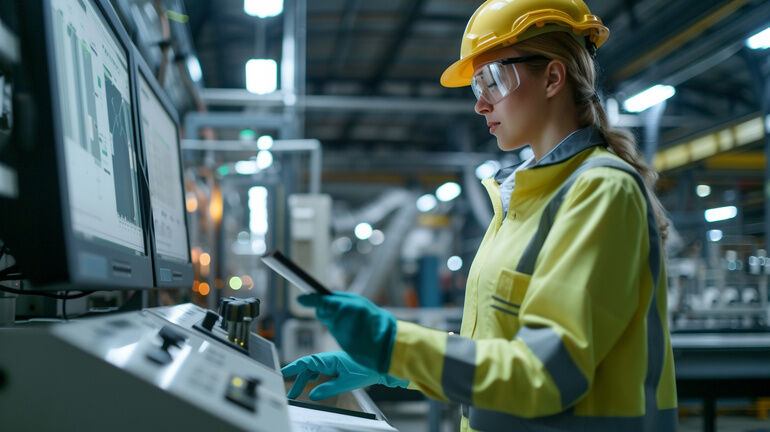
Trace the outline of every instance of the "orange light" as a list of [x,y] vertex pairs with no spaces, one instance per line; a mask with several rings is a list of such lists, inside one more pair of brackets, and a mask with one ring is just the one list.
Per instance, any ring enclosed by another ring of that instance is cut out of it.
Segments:
[[187,212],[192,213],[198,210],[198,202],[197,198],[193,195],[188,195],[186,199],[186,208]]
[[223,203],[221,190],[219,187],[215,187],[212,191],[209,208],[209,213],[211,217],[216,224],[219,224],[221,221],[223,213]]
[[195,280],[193,284],[192,289],[193,292],[197,292],[199,291],[199,287],[200,283],[198,280]]
[[243,275],[241,278],[243,285],[244,288],[248,290],[252,290],[254,287],[254,282],[252,278],[248,275]]
[[193,262],[193,263],[197,263],[199,260],[202,251],[201,247],[194,247],[191,251],[191,258]]
[[199,258],[200,264],[203,266],[207,266],[210,264],[211,258],[209,254],[207,253],[202,253]]
[[202,282],[204,283],[200,283],[198,290],[201,295],[205,296],[210,292],[210,288],[208,283]]

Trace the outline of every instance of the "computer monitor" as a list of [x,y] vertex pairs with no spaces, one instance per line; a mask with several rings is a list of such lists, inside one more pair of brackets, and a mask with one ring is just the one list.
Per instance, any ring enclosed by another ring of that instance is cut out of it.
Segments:
[[190,287],[193,282],[193,270],[190,252],[183,177],[178,116],[172,104],[150,69],[137,52],[135,56],[137,68],[136,98],[144,164],[147,170],[151,208],[152,223],[151,246],[154,267],[155,285],[159,287]]
[[14,156],[10,158],[19,175],[19,199],[1,201],[3,225],[0,229],[0,238],[6,239],[25,275],[43,289],[62,289],[62,285],[86,289],[149,288],[153,286],[151,257],[149,252],[148,205],[137,154],[136,121],[131,88],[134,84],[133,47],[108,0],[34,0],[19,2],[20,37],[23,61],[17,89],[18,121],[13,133]]

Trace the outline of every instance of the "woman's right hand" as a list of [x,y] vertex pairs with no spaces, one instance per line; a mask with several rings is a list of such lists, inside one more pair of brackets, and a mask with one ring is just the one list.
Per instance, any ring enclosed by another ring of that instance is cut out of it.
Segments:
[[283,368],[282,372],[285,377],[297,376],[293,385],[289,391],[287,397],[293,399],[299,396],[308,382],[317,380],[320,374],[332,376],[337,378],[318,386],[309,393],[310,400],[322,400],[349,391],[374,384],[381,384],[391,387],[406,387],[410,382],[385,374],[380,374],[357,363],[345,351],[333,351],[310,355],[298,359]]

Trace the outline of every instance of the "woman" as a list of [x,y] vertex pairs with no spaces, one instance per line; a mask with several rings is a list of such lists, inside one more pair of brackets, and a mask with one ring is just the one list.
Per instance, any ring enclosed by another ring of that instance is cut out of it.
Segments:
[[676,396],[672,353],[666,319],[666,284],[661,235],[665,236],[667,218],[651,189],[657,176],[639,157],[631,134],[611,128],[595,91],[593,54],[610,33],[580,0],[489,0],[479,7],[466,28],[459,60],[442,74],[443,86],[471,86],[478,99],[474,110],[484,118],[502,150],[512,150],[530,144],[535,156],[517,167],[505,169],[483,183],[490,195],[495,214],[469,272],[461,332],[459,336],[399,321],[364,298],[344,293],[331,296],[300,296],[301,303],[316,308],[318,318],[327,325],[345,351],[312,355],[298,360],[284,368],[285,376],[299,375],[288,397],[296,397],[308,381],[322,373],[339,377],[314,389],[309,397],[318,399],[374,383],[418,389],[433,398],[462,404],[462,430],[674,430],[676,426]]

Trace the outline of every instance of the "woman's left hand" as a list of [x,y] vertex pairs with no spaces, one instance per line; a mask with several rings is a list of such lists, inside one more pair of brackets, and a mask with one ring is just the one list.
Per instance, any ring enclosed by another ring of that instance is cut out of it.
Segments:
[[380,373],[387,373],[390,365],[390,359],[393,345],[396,335],[396,319],[390,312],[378,307],[362,296],[343,292],[336,292],[332,295],[306,294],[298,297],[299,303],[305,306],[315,308],[318,320],[325,324],[343,349],[357,362]]

